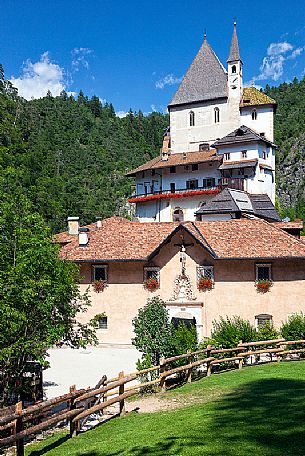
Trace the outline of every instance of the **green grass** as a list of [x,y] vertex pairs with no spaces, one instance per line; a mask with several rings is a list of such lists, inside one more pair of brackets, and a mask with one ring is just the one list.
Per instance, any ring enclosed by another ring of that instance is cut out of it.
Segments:
[[116,456],[120,455],[131,456],[192,455],[243,456],[247,455],[260,456],[305,456],[305,362],[295,362],[248,367],[240,371],[236,370],[200,380],[165,394],[163,398],[190,401],[188,407],[167,412],[147,414],[139,414],[133,413],[125,417],[117,418],[73,439],[68,439],[63,434],[55,436],[35,446],[27,447],[26,456]]

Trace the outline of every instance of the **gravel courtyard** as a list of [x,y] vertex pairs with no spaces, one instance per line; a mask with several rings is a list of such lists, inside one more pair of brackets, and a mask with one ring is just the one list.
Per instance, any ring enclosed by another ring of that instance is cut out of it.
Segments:
[[100,378],[105,374],[109,378],[116,376],[121,371],[127,373],[135,371],[136,362],[140,357],[139,352],[134,348],[117,348],[95,347],[90,347],[86,349],[56,348],[48,350],[49,358],[50,368],[44,371],[43,375],[44,387],[44,392],[46,399],[52,398],[67,393],[71,385],[75,384],[77,388],[88,387],[94,387]]

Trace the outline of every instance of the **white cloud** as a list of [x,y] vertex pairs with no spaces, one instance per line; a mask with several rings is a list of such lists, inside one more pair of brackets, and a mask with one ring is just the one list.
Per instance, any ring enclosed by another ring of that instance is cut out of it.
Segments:
[[257,84],[254,83],[254,80],[250,80],[252,81],[244,82],[243,85],[245,87],[254,87],[259,90],[261,90],[263,87],[261,85]]
[[22,69],[22,74],[17,79],[12,75],[11,80],[12,84],[18,89],[19,95],[28,100],[32,98],[43,98],[49,90],[53,96],[58,96],[61,91],[65,89],[64,73],[63,69],[57,64],[51,62],[49,58],[49,53],[46,52],[41,55],[40,61],[33,63],[29,60],[26,61]]
[[123,110],[116,112],[116,115],[121,118],[126,117],[128,115],[128,111],[124,111]]
[[159,89],[163,89],[166,85],[174,85],[179,83],[182,81],[182,77],[177,77],[172,74],[168,74],[161,79],[155,82],[155,87]]
[[289,43],[285,41],[286,42],[271,43],[268,48],[267,51],[267,55],[270,56],[276,56],[280,54],[283,54],[293,49],[293,46]]
[[93,53],[93,50],[89,48],[85,48],[81,47],[79,48],[75,48],[71,51],[72,57],[72,66],[74,70],[75,71],[79,71],[80,67],[82,67],[86,69],[89,69],[89,62],[87,58],[87,56]]
[[294,50],[287,58],[288,59],[294,59],[301,55],[304,50],[305,50],[305,46],[303,47],[299,47]]

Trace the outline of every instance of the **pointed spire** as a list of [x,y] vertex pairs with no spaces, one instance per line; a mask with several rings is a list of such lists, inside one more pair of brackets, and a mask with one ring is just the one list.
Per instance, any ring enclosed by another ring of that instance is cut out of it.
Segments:
[[241,60],[240,54],[238,41],[236,29],[236,22],[234,22],[234,29],[233,33],[230,47],[230,51],[229,56],[227,62],[228,63]]

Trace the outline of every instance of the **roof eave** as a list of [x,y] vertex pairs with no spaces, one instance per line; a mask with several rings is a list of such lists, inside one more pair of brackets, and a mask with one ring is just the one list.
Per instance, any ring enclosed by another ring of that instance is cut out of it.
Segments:
[[170,108],[178,106],[184,106],[198,104],[205,102],[208,102],[214,100],[220,100],[224,99],[224,100],[228,98],[229,97],[225,95],[223,96],[214,97],[203,99],[197,100],[185,102],[178,103],[174,103],[170,102],[167,107]]

